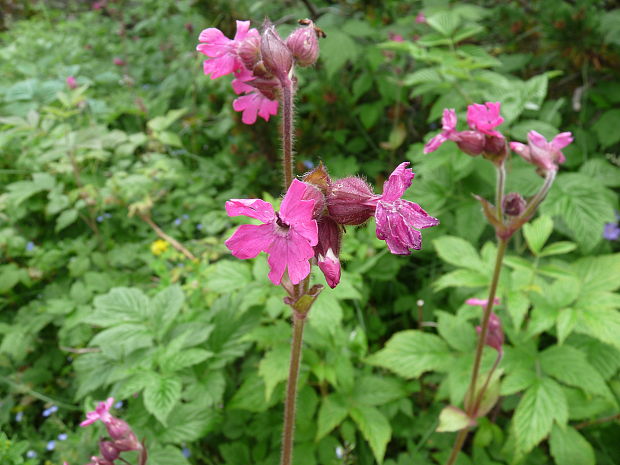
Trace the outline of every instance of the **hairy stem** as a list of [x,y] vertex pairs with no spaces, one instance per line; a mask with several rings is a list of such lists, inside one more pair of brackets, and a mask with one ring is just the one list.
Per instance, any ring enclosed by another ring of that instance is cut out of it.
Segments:
[[[503,260],[507,245],[508,239],[498,238],[498,245],[495,265],[494,269],[487,302],[482,321],[481,329],[477,343],[473,368],[466,401],[467,408],[466,412],[469,417],[475,412],[475,396],[476,386],[478,381],[482,356],[488,330],[490,316],[496,294]],[[464,443],[468,433],[468,427],[460,430],[455,441],[451,454],[445,465],[453,465]]]
[[301,353],[304,327],[306,314],[301,315],[293,309],[293,337],[291,347],[291,353],[288,382],[287,385],[284,416],[284,427],[282,444],[281,465],[292,465],[292,458],[296,407],[297,384],[301,358]]
[[293,114],[294,108],[293,100],[294,96],[294,89],[293,82],[287,77],[282,83],[282,137],[283,163],[284,189],[287,190],[293,179],[293,142],[294,120]]

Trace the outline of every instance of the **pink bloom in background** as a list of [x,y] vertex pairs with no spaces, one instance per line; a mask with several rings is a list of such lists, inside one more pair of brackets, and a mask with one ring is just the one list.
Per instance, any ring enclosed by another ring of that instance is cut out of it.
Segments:
[[[491,312],[489,319],[488,327],[485,344],[497,350],[498,353],[501,357],[503,354],[503,348],[504,336],[501,321],[495,312]],[[481,299],[471,298],[466,301],[466,305],[476,306],[480,306],[483,310],[487,307],[488,299]],[[493,302],[494,305],[499,305],[500,301],[499,298],[495,298]],[[475,330],[479,333],[482,331],[481,326],[477,326]]]
[[118,57],[116,57],[113,59],[113,63],[117,66],[123,66],[127,63],[124,60]]
[[430,153],[438,149],[442,144],[448,140],[456,140],[458,136],[456,130],[457,117],[454,109],[444,109],[442,120],[442,132],[434,137],[424,146],[424,154]]
[[421,233],[417,230],[439,225],[439,220],[429,215],[417,204],[400,198],[411,185],[414,175],[411,169],[407,168],[410,162],[403,162],[394,170],[384,185],[383,194],[377,200],[375,215],[376,219],[376,234],[379,239],[385,240],[390,251],[395,254],[410,255],[410,249],[420,250],[421,246]]
[[467,122],[471,129],[476,130],[487,135],[503,138],[502,134],[493,129],[503,123],[504,119],[500,115],[500,102],[486,102],[484,105],[480,104],[473,104],[468,106],[467,113]]
[[528,133],[528,146],[514,141],[510,143],[510,148],[528,162],[537,166],[542,172],[557,171],[558,165],[564,163],[565,157],[561,150],[574,141],[571,132],[564,132],[557,135],[549,142],[540,134],[533,130]]
[[415,20],[416,23],[421,24],[425,24],[427,23],[427,19],[424,13],[423,12],[419,12],[416,17]]
[[212,59],[205,60],[203,65],[204,73],[208,75],[211,74],[211,79],[215,79],[222,76],[232,73],[244,67],[237,53],[240,45],[242,41],[253,36],[259,37],[259,32],[255,29],[250,29],[250,21],[236,21],[237,29],[234,39],[228,39],[219,29],[213,28],[209,28],[202,31],[199,36],[200,43],[196,49]]
[[[466,300],[465,304],[472,306],[480,306],[484,309],[487,305],[488,301],[488,299],[483,299],[471,298]],[[494,305],[499,305],[500,303],[500,299],[496,297],[495,299],[494,297]]]
[[66,79],[66,83],[69,88],[72,89],[72,90],[77,88],[78,86],[76,79],[74,76],[68,76]]
[[235,257],[242,259],[254,258],[261,252],[265,252],[269,255],[268,262],[270,269],[269,278],[275,285],[279,284],[286,269],[292,283],[297,284],[311,273],[309,260],[314,256],[314,247],[318,241],[318,231],[317,222],[313,218],[314,200],[302,200],[307,187],[302,181],[293,180],[282,202],[280,212],[276,213],[271,204],[259,199],[233,199],[225,203],[228,216],[243,215],[260,220],[262,225],[245,224],[240,226],[237,230],[225,243]]
[[400,34],[389,32],[388,35],[389,39],[396,42],[403,42],[404,40],[403,36]]
[[94,411],[88,412],[86,420],[85,420],[79,424],[83,427],[90,425],[100,419],[103,423],[109,423],[113,418],[109,411],[113,404],[114,400],[111,396],[104,402],[100,402]]

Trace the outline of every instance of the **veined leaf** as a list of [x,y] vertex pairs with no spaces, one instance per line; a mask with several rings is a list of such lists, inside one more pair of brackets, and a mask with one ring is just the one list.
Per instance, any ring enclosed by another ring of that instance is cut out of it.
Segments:
[[344,421],[348,414],[348,409],[343,399],[338,394],[334,394],[323,398],[318,414],[316,440],[320,440],[321,439]]
[[143,324],[148,319],[150,311],[150,304],[149,300],[140,289],[120,287],[112,289],[108,294],[98,297],[94,299],[95,312],[85,318],[85,322],[87,323],[105,327],[126,322],[133,322]]
[[172,322],[177,316],[183,305],[185,297],[179,285],[172,285],[161,291],[151,300],[152,310],[151,320],[155,328],[155,332],[159,338],[163,337]]
[[167,425],[167,417],[180,399],[181,395],[182,383],[178,378],[174,377],[155,376],[149,384],[145,387],[144,394],[144,404],[147,410],[157,418],[163,425]]
[[547,216],[541,216],[533,221],[525,224],[523,227],[523,232],[528,245],[530,249],[535,255],[539,255],[543,246],[548,239],[553,230],[553,222],[551,218]]
[[285,345],[279,345],[266,353],[260,362],[258,372],[265,382],[265,398],[268,402],[276,386],[281,382],[287,379],[290,359],[290,348]]
[[373,406],[379,406],[404,397],[407,395],[403,385],[403,381],[398,379],[387,377],[382,377],[369,375],[363,377],[355,382],[353,393],[353,398],[356,403]]
[[392,432],[390,424],[386,417],[382,414],[376,408],[368,406],[360,406],[350,409],[350,415],[358,426],[364,437],[368,442],[378,463],[382,464],[387,444],[391,438]]
[[444,261],[456,266],[478,271],[483,270],[483,265],[478,253],[472,245],[472,244],[465,240],[457,237],[449,236],[444,236],[434,240],[433,244],[437,252]]
[[557,465],[595,465],[596,461],[594,451],[590,443],[575,429],[569,426],[563,427],[554,424],[550,438],[550,443],[551,453]]

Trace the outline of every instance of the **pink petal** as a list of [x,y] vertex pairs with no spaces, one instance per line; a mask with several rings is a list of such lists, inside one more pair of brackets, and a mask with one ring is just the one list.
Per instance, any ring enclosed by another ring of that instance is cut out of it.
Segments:
[[436,151],[442,144],[448,140],[443,134],[444,133],[440,133],[432,138],[425,146],[422,153],[427,154]]
[[553,140],[551,141],[551,145],[554,149],[559,151],[573,142],[573,138],[571,132],[564,132],[555,136]]
[[256,121],[259,108],[260,102],[258,98],[258,94],[253,93],[251,94],[245,95],[238,98],[233,101],[233,108],[235,111],[242,112],[242,122],[245,124],[254,124]]
[[511,149],[512,150],[520,156],[527,162],[531,162],[530,150],[529,147],[521,143],[517,142],[512,142],[509,144]]
[[[479,306],[486,307],[488,301],[487,299],[469,298],[471,299],[467,299],[465,303],[468,305],[475,306]],[[497,297],[495,297],[494,300],[494,305],[499,305],[501,300]]]
[[223,56],[222,55],[229,52],[235,41],[227,38],[218,28],[209,28],[202,31],[199,36],[199,42],[202,43],[198,45],[197,50],[212,58]]
[[381,196],[381,200],[389,202],[400,198],[410,186],[415,175],[411,169],[407,168],[410,162],[403,162],[392,172],[388,180],[384,183],[383,192]]
[[454,109],[444,109],[442,120],[442,129],[446,132],[455,130],[457,122],[457,117]]
[[268,250],[269,256],[268,263],[271,269],[269,275],[269,279],[275,284],[280,284],[285,269],[288,269],[289,278],[293,284],[297,284],[310,273],[310,268],[309,259],[314,256],[314,251],[308,242],[307,239],[298,234],[291,228],[287,234],[275,237]]
[[269,121],[270,116],[276,116],[278,109],[278,100],[270,100],[266,98],[263,98],[259,106],[258,115],[264,119],[265,121]]
[[298,224],[308,222],[312,219],[315,200],[302,200],[307,188],[306,184],[296,179],[294,179],[289,187],[280,207],[280,216],[285,223],[292,226]]
[[242,215],[257,219],[265,223],[269,223],[275,220],[275,213],[271,204],[260,199],[232,199],[227,201],[225,205],[228,216],[237,216]]
[[261,225],[241,225],[229,239],[225,241],[226,248],[229,248],[234,256],[241,259],[247,259],[256,257],[262,251],[267,251],[276,236],[274,230],[274,225],[270,223]]
[[321,255],[318,256],[318,265],[325,277],[328,285],[332,288],[335,288],[338,284],[340,280],[341,274],[341,265],[339,260],[330,247],[325,256]]
[[203,64],[203,68],[204,74],[208,75],[211,74],[211,79],[215,79],[234,72],[239,66],[239,60],[233,55],[225,55],[221,57],[209,60],[205,60]]
[[548,144],[546,138],[535,130],[531,130],[528,134],[528,139],[531,144],[542,149],[546,149]]
[[248,32],[250,25],[250,21],[243,21],[237,20],[236,22],[237,30],[234,39],[236,41],[241,41],[245,39],[248,33]]
[[392,208],[395,208],[409,226],[418,229],[423,229],[434,226],[439,225],[439,220],[431,216],[417,204],[413,202],[401,199],[399,199],[392,203]]

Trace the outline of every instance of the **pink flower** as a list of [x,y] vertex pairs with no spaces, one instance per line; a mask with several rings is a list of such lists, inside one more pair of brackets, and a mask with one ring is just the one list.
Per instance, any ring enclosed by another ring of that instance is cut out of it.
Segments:
[[376,234],[379,239],[385,240],[391,252],[395,254],[410,255],[410,249],[420,250],[421,246],[421,233],[417,230],[430,227],[439,224],[439,220],[429,215],[417,204],[400,198],[410,186],[414,177],[413,170],[406,168],[410,162],[403,162],[393,171],[389,178],[384,184],[383,194],[378,199],[375,213],[376,221]]
[[426,154],[430,153],[438,149],[442,144],[448,140],[457,140],[457,134],[456,130],[457,117],[454,109],[444,109],[442,120],[442,132],[431,139],[425,146],[423,152]]
[[[493,312],[490,313],[489,320],[485,344],[495,349],[501,357],[503,354],[503,348],[504,336],[501,321],[497,315]],[[488,300],[484,299],[471,298],[466,301],[466,305],[479,306],[484,310],[487,306]],[[499,298],[494,298],[493,304],[497,305],[501,304]],[[482,331],[481,326],[477,326],[475,330],[479,333]]]
[[503,123],[504,119],[500,115],[500,102],[486,102],[484,105],[478,104],[469,105],[467,111],[467,122],[471,129],[476,130],[487,135],[503,138],[502,134],[493,129]]
[[424,13],[423,12],[419,12],[416,17],[415,20],[416,23],[421,24],[425,24],[427,23],[427,19]]
[[84,427],[89,425],[97,421],[97,420],[101,420],[104,424],[110,422],[113,418],[109,411],[112,405],[113,405],[114,399],[111,397],[104,402],[100,402],[94,411],[88,412],[86,420],[80,423],[80,426]]
[[117,66],[124,66],[126,63],[122,58],[116,57],[113,59],[113,63]]
[[314,200],[302,200],[307,187],[302,181],[293,180],[282,202],[280,212],[276,213],[271,204],[259,199],[232,199],[226,203],[226,210],[229,216],[243,215],[260,220],[262,225],[245,224],[240,226],[237,230],[225,243],[235,257],[242,259],[254,258],[262,251],[269,255],[268,262],[270,269],[269,278],[275,285],[279,284],[286,269],[292,283],[297,284],[310,273],[310,260],[314,255],[314,247],[318,241],[318,231],[317,222],[313,218]]
[[209,28],[202,31],[199,36],[200,43],[196,49],[212,59],[204,61],[203,67],[205,75],[211,74],[211,79],[215,79],[222,76],[233,73],[243,67],[243,65],[238,55],[238,49],[242,41],[247,38],[258,35],[257,29],[250,29],[250,21],[236,21],[237,29],[234,39],[228,39],[219,29],[213,28]]
[[314,249],[318,266],[325,276],[327,283],[331,288],[335,288],[339,283],[341,275],[341,265],[339,259],[340,248],[343,228],[330,217],[324,216],[318,220],[318,242]]
[[391,41],[398,42],[404,42],[404,37],[400,34],[390,32],[389,31],[388,36]]
[[[480,306],[484,309],[487,305],[488,301],[488,299],[483,299],[471,298],[466,300],[465,304],[472,306]],[[494,297],[494,305],[499,305],[500,303],[500,299],[496,297],[495,299]]]
[[66,83],[69,88],[72,89],[72,90],[77,88],[78,86],[76,79],[74,76],[68,76],[66,79]]
[[235,111],[242,112],[242,122],[246,124],[255,124],[258,115],[266,121],[268,121],[271,115],[277,115],[278,105],[278,100],[270,100],[258,91],[253,92],[242,96],[233,101],[233,108]]
[[534,164],[544,173],[550,171],[557,171],[558,165],[564,163],[565,157],[561,150],[574,141],[570,132],[564,132],[555,136],[551,142],[547,142],[544,136],[533,130],[528,133],[528,145],[515,142],[510,143],[510,148],[528,162]]

